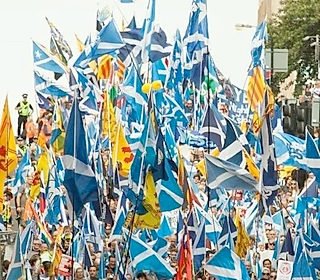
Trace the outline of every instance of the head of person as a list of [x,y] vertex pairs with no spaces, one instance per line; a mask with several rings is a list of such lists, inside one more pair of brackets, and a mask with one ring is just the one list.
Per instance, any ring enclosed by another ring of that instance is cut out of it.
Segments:
[[115,269],[116,267],[116,257],[114,255],[110,255],[112,256],[109,256],[109,264],[108,265],[110,269]]
[[138,273],[136,278],[138,279],[136,280],[148,280],[147,275],[145,273],[141,272],[139,273]]
[[28,94],[24,93],[22,96],[24,104],[25,103],[27,102]]
[[277,276],[277,271],[273,270],[275,271],[271,271],[270,275],[269,280],[276,280]]
[[89,270],[89,274],[91,278],[93,278],[97,276],[97,268],[94,266],[90,266]]
[[20,147],[24,145],[24,140],[22,136],[18,136],[17,139],[17,143],[19,147],[20,145]]
[[270,273],[271,267],[271,260],[267,259],[266,258],[263,262],[263,268],[267,268],[269,271]]
[[32,250],[36,252],[40,252],[41,244],[42,244],[40,239],[36,238],[34,238],[32,246]]
[[267,268],[263,268],[262,273],[262,279],[265,280],[269,280],[270,274],[270,270]]
[[75,271],[75,279],[80,279],[78,280],[83,279],[84,279],[84,272],[82,267],[78,267]]

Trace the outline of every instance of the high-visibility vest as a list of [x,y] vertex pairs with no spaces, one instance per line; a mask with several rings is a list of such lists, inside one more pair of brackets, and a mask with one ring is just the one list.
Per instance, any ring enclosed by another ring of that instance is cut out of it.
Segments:
[[29,102],[25,103],[24,102],[20,102],[19,107],[20,107],[18,113],[19,111],[19,115],[24,116],[29,116],[30,112],[30,106]]

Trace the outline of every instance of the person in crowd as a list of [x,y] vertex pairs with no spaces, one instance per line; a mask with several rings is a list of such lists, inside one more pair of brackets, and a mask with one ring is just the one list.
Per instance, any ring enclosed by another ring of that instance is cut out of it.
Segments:
[[89,267],[89,276],[90,278],[88,279],[93,280],[98,280],[97,275],[97,267],[92,265],[92,266]]
[[32,115],[33,111],[33,107],[32,106],[28,101],[28,93],[27,95],[26,93],[22,95],[23,99],[23,100],[19,102],[15,108],[18,112],[18,119],[17,136],[21,136],[19,135],[25,136],[25,124],[27,123],[28,117]]

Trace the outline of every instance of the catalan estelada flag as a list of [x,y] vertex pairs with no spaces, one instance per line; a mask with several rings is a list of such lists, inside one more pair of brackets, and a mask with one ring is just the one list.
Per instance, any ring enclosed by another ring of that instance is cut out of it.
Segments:
[[10,116],[9,112],[8,101],[7,96],[4,105],[2,117],[0,125],[0,213],[3,208],[3,204],[4,184],[6,179],[15,169],[17,165],[16,144],[13,130]]
[[255,66],[249,74],[248,80],[247,91],[247,100],[249,104],[252,111],[257,111],[257,109],[258,105],[262,103],[263,99],[266,89],[266,85],[264,77],[264,73],[263,69],[259,66]]

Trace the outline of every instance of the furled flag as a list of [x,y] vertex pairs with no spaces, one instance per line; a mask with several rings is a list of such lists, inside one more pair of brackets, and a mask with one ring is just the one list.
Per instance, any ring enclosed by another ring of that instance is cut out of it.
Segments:
[[290,230],[289,228],[287,231],[286,237],[282,245],[280,252],[279,259],[282,259],[288,261],[293,261],[295,253],[294,252],[294,247]]
[[[277,180],[278,175],[277,170],[277,166],[275,152],[270,116],[269,114],[265,114],[260,134],[260,141],[262,153],[261,152],[260,179],[260,192],[262,195],[262,202],[265,209],[267,212],[268,207],[273,203],[279,187]],[[268,94],[266,92],[263,108],[267,108],[269,104],[268,98]]]
[[224,247],[216,253],[207,263],[204,268],[209,274],[217,278],[217,279],[232,280],[242,279],[243,280],[250,280],[247,269],[244,264],[241,260],[233,251],[226,247]]
[[66,66],[68,61],[72,56],[73,55],[71,49],[69,45],[60,32],[52,22],[51,23],[47,17],[46,18],[47,22],[50,28],[51,32],[50,49],[53,54],[58,56],[62,63],[64,63]]
[[187,226],[184,226],[184,232],[183,237],[181,241],[181,244],[178,257],[178,267],[177,271],[176,280],[181,280],[185,279],[184,277],[186,276],[186,279],[193,279],[193,260],[191,242],[188,230],[187,231]]
[[65,169],[65,173],[64,184],[66,187],[75,212],[79,215],[85,203],[99,200],[98,199],[98,188],[95,174],[89,164],[87,153],[86,133],[85,132],[81,113],[79,109],[79,102],[76,97],[74,100],[66,134],[64,150],[64,155],[62,158]]
[[7,177],[13,173],[17,165],[16,144],[13,130],[9,111],[8,98],[6,95],[0,126],[0,213],[2,210],[3,204],[4,184]]
[[46,70],[61,74],[64,74],[65,72],[64,66],[50,54],[49,54],[48,50],[45,49],[45,47],[33,41],[33,49],[34,65],[38,67],[42,68]]

